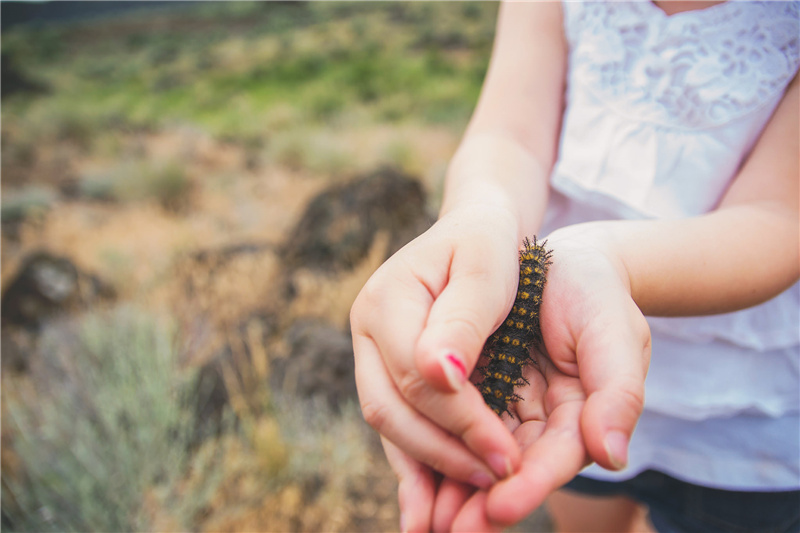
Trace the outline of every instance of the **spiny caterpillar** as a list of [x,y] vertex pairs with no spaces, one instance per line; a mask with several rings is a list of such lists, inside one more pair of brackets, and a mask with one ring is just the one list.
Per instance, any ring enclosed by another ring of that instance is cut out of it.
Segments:
[[528,382],[523,376],[523,367],[533,362],[529,351],[531,346],[540,346],[543,342],[539,319],[539,310],[545,284],[547,271],[551,261],[551,252],[545,249],[546,242],[538,243],[535,236],[532,243],[526,236],[519,254],[520,269],[517,295],[511,311],[502,324],[489,338],[485,344],[482,353],[488,362],[480,369],[483,377],[479,387],[486,403],[496,414],[501,415],[505,412],[512,416],[508,406],[522,398],[515,393],[515,388]]

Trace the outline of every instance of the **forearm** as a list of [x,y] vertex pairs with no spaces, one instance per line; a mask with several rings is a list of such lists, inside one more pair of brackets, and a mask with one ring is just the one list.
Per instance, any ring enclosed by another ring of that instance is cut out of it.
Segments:
[[538,232],[547,200],[547,179],[555,158],[561,121],[566,63],[566,47],[560,3],[550,2],[520,2],[502,4],[498,18],[498,29],[490,66],[478,104],[459,148],[449,166],[442,209],[442,216],[458,208],[488,208],[512,219],[518,243],[523,235]]
[[518,241],[523,235],[537,233],[547,202],[548,192],[547,180],[550,169],[547,161],[542,161],[526,148],[505,134],[492,132],[467,135],[451,161],[447,174],[441,216],[457,209],[497,209],[508,214],[510,221],[516,228]]
[[573,241],[596,243],[615,259],[624,282],[628,284],[632,298],[644,314],[658,316],[689,316],[729,312],[759,304],[775,296],[793,284],[800,275],[798,214],[795,210],[769,204],[732,205],[699,217],[675,220],[598,222],[572,226],[554,234],[559,239],[566,238]]

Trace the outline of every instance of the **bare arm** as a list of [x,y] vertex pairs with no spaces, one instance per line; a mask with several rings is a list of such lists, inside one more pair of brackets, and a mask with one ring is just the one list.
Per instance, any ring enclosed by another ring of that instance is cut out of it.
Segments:
[[498,31],[490,65],[479,102],[460,146],[450,165],[442,214],[463,205],[492,202],[506,209],[516,217],[521,232],[533,232],[538,229],[547,201],[547,181],[555,159],[563,109],[567,47],[564,39],[561,7],[558,2],[531,2],[527,3],[503,3],[498,18]]

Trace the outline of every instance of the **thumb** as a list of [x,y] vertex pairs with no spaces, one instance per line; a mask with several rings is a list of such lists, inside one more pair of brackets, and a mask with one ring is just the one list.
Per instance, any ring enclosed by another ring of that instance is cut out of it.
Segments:
[[588,396],[581,419],[581,425],[588,453],[600,466],[612,470],[620,470],[626,467],[628,462],[628,449],[631,437],[643,408],[643,384],[625,383],[609,384],[609,387],[596,391]]
[[[650,355],[650,340],[649,331],[643,318],[644,329],[638,328],[638,336],[635,328],[629,329],[625,338],[617,337],[617,342],[610,344],[616,348],[602,355],[598,353],[593,357],[581,358],[579,353],[579,364],[581,376],[588,395],[581,418],[581,427],[588,453],[600,466],[613,470],[621,470],[627,465],[629,442],[644,406],[645,378]],[[593,378],[583,379],[587,375]]]
[[486,339],[496,330],[511,308],[517,287],[518,271],[517,248],[511,248],[507,254],[475,246],[467,247],[462,246],[454,252],[448,282],[431,307],[426,325],[419,338],[416,351],[416,364],[423,378],[436,389],[446,392],[456,392],[466,383],[477,362]]

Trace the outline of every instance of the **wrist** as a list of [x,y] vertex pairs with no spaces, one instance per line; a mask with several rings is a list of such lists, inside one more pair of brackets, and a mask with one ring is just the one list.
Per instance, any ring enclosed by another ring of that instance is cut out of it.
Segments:
[[618,234],[615,230],[615,222],[602,221],[578,224],[564,227],[553,232],[546,237],[548,247],[582,257],[587,261],[598,261],[598,256],[605,259],[608,265],[612,268],[625,291],[633,298],[633,288],[632,275],[625,260]]
[[509,239],[515,250],[523,238],[523,233],[518,216],[511,207],[501,202],[483,201],[463,201],[449,206],[441,212],[437,224],[444,226],[457,235],[471,236],[477,241],[477,236],[484,235],[492,240]]

